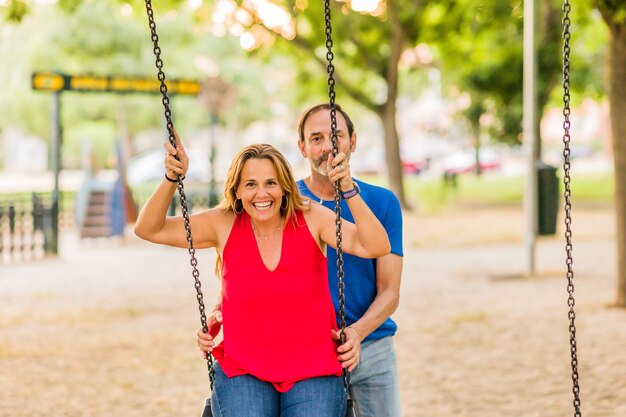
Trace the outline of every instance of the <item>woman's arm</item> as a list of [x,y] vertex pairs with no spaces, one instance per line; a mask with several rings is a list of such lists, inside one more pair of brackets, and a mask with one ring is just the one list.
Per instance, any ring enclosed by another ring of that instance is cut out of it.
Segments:
[[[156,243],[184,248],[188,246],[183,216],[167,217],[167,212],[177,187],[177,183],[169,181],[164,178],[143,207],[138,217],[134,231],[138,237]],[[210,210],[205,212],[190,216],[190,224],[194,241],[194,247],[199,248],[213,247],[217,245],[217,234],[215,225],[223,214],[216,210]],[[164,145],[167,151],[165,161],[165,169],[167,177],[174,179],[180,175],[184,177],[188,168],[189,160],[179,137],[175,134],[177,145],[176,149],[168,142]],[[175,155],[178,155],[180,160],[176,160]]]

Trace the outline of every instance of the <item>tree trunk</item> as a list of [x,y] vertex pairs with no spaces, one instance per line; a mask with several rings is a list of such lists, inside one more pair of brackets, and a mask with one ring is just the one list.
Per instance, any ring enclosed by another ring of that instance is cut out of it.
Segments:
[[479,118],[475,120],[472,120],[471,125],[472,132],[474,144],[473,143],[474,149],[474,171],[476,175],[481,175],[482,173],[480,157],[480,150],[481,146],[480,135],[480,120]]
[[561,0],[552,0],[539,3],[539,17],[537,46],[538,50],[537,62],[538,68],[538,74],[537,99],[536,108],[537,116],[534,122],[534,137],[536,141],[536,145],[534,161],[542,161],[542,152],[541,121],[545,112],[546,106],[549,101],[553,91],[562,78],[562,61],[559,57],[561,56],[562,30],[561,18],[562,13],[561,8]]
[[609,82],[608,94],[610,106],[615,176],[615,204],[617,232],[617,271],[618,279],[616,304],[621,307],[626,307],[626,120],[624,116],[626,112],[626,24],[614,24],[609,24],[611,35],[609,50],[608,78]]
[[403,208],[409,208],[405,197],[400,153],[399,138],[396,126],[396,104],[398,93],[399,62],[405,40],[403,31],[400,23],[398,19],[397,11],[393,2],[388,2],[388,10],[391,22],[391,37],[390,41],[391,51],[386,70],[387,98],[386,102],[381,106],[377,112],[382,121],[384,133],[385,153],[389,184],[390,188],[398,198]]
[[399,137],[396,128],[396,107],[395,100],[386,103],[378,114],[382,122],[384,133],[385,154],[389,183],[390,188],[398,198],[403,208],[408,208],[404,191],[401,160],[399,149]]

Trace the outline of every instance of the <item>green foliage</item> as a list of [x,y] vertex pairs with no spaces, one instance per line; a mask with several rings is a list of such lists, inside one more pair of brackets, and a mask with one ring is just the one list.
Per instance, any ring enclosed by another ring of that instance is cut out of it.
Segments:
[[[435,64],[442,69],[444,85],[471,94],[471,104],[465,113],[474,122],[486,111],[493,118],[489,134],[497,140],[516,142],[520,133],[522,73],[522,0],[387,0],[385,12],[377,16],[352,12],[346,3],[331,0],[338,101],[351,107],[356,103],[377,112],[386,99],[393,29],[402,31],[404,49],[425,42],[437,48]],[[56,7],[32,3],[27,15],[25,1],[11,0],[6,8],[22,8],[21,22],[0,34],[0,51],[5,56],[16,56],[15,62],[0,67],[0,77],[9,88],[0,93],[0,105],[5,111],[0,116],[0,129],[10,123],[45,138],[50,132],[49,101],[46,94],[30,91],[30,72],[37,70],[54,70],[71,73],[155,75],[154,59],[146,21],[143,0],[60,0]],[[204,56],[215,62],[222,76],[237,87],[237,104],[222,117],[223,123],[243,127],[258,119],[275,115],[275,104],[285,102],[299,109],[305,104],[327,99],[325,64],[326,52],[322,2],[287,0],[282,3],[294,15],[299,35],[291,42],[278,37],[268,48],[259,49],[248,55],[242,51],[234,37],[214,38],[206,30],[211,18],[211,5],[198,11],[189,11],[184,0],[153,1],[167,77],[201,78],[205,73],[194,65],[196,56]],[[119,105],[131,110],[128,121],[131,134],[162,124],[160,101],[154,96],[119,96],[63,94],[66,132],[85,121],[116,120]],[[572,79],[572,89],[598,97],[603,94],[603,66],[596,64],[604,59],[607,32],[592,9],[591,0],[583,0],[577,4],[573,18],[573,64],[577,74]],[[559,104],[558,86],[560,74],[560,13],[553,13],[545,23],[540,42],[541,103]],[[173,100],[177,125],[192,128],[208,126],[208,117],[193,99],[177,98]],[[423,69],[400,66],[401,93],[416,98],[427,81]],[[608,10],[622,1],[594,0]],[[541,7],[558,11],[559,0],[550,0]],[[120,7],[127,3],[133,8],[130,16],[122,15]],[[574,105],[581,94],[573,94]]]
[[75,12],[83,2],[83,0],[58,0],[58,7],[62,10],[66,12],[71,13]]
[[[423,211],[435,212],[443,209],[473,206],[508,205],[521,205],[523,201],[523,194],[525,185],[523,177],[484,176],[478,176],[471,174],[459,175],[456,189],[448,186],[438,179],[426,180],[418,176],[406,177],[407,195],[414,196],[414,203]],[[614,176],[612,172],[606,173],[581,173],[572,180],[571,189],[574,204],[611,204],[614,200]],[[562,178],[562,172],[558,172],[559,178]],[[374,181],[380,183],[380,179]]]
[[112,121],[103,119],[98,121],[83,121],[72,127],[64,136],[65,142],[63,146],[63,166],[67,168],[80,168],[79,162],[75,156],[81,154],[81,148],[84,142],[88,142],[91,150],[91,154],[95,169],[102,168],[111,168],[115,166],[114,163],[116,132],[116,127]]
[[[155,15],[162,15],[168,12],[177,11],[182,4],[186,3],[186,0],[152,0],[152,5]],[[132,6],[133,10],[137,10],[144,14],[145,4],[145,0],[108,0],[117,5],[123,5],[128,4]],[[88,0],[91,1],[99,1],[97,0]],[[80,1],[86,1],[84,0],[77,0]],[[141,17],[144,18],[143,14]]]
[[[133,1],[130,15],[122,13],[121,7],[126,1],[110,0],[65,1],[57,6],[34,4],[32,9],[18,24],[14,24],[0,32],[0,52],[9,59],[0,68],[0,79],[6,87],[0,94],[0,128],[10,125],[43,138],[49,138],[51,130],[50,94],[31,90],[30,81],[31,72],[49,70],[72,74],[125,75],[156,77],[154,58],[143,1]],[[281,76],[289,66],[278,60],[267,66],[262,60],[249,58],[239,46],[236,38],[229,36],[216,38],[197,27],[198,16],[185,7],[171,10],[184,1],[155,2],[154,7],[165,72],[168,78],[188,78],[201,80],[205,75],[204,70],[195,65],[196,57],[202,56],[212,60],[226,80],[236,85],[238,102],[220,119],[231,126],[242,127],[271,113],[271,97],[281,85]],[[117,129],[119,112],[128,112],[127,123],[131,137],[140,131],[163,127],[163,111],[159,96],[152,95],[87,94],[64,92],[62,98],[64,134],[67,139],[64,148],[64,163],[68,166],[79,166],[79,143],[81,137],[91,137],[99,143],[95,149],[99,165],[107,165],[113,141],[120,133],[111,134],[111,125]],[[193,97],[173,97],[171,101],[176,126],[182,134],[188,129],[208,127],[211,118]],[[102,128],[104,133],[95,135],[96,128]]]
[[[387,100],[386,79],[388,75],[390,55],[392,51],[391,40],[392,25],[399,25],[403,33],[402,48],[415,44],[419,33],[419,22],[421,6],[416,2],[409,0],[387,1],[387,11],[378,16],[351,11],[345,3],[337,1],[331,1],[333,48],[337,96],[345,103],[350,99],[373,111],[377,111]],[[255,52],[258,56],[280,53],[292,56],[292,63],[295,67],[296,81],[300,87],[297,100],[302,102],[301,97],[305,95],[305,102],[312,102],[311,95],[325,97],[324,89],[318,87],[326,85],[326,37],[324,29],[323,2],[308,2],[304,8],[298,6],[301,2],[290,0],[285,6],[291,13],[296,22],[297,34],[294,40],[286,40],[277,35],[271,49]],[[388,10],[392,7],[397,11],[397,20],[393,23]]]
[[[591,6],[590,2],[581,2],[576,13],[573,18],[572,27],[572,39],[571,66],[576,76],[571,78],[572,96],[572,103],[574,107],[587,98],[599,99],[605,95],[605,66],[600,63],[606,62],[607,54],[607,46],[609,42],[609,33],[602,21],[600,13]],[[552,104],[556,105],[562,103],[562,92],[556,89]]]
[[[481,109],[493,116],[494,121],[489,128],[490,137],[496,140],[511,143],[518,143],[521,132],[522,111],[523,61],[523,6],[520,1],[496,0],[449,0],[445,1],[428,2],[424,13],[426,25],[423,30],[425,40],[436,47],[443,62],[444,78],[447,85],[468,93],[471,98],[471,106],[466,113],[473,124],[481,116],[475,112]],[[606,42],[606,32],[598,23],[598,18],[591,13],[589,1],[577,4],[582,10],[573,17],[572,60],[577,76],[572,78],[572,88],[575,93],[574,106],[581,92],[597,97],[602,93],[602,66],[596,64],[603,59]],[[540,116],[552,97],[553,105],[561,105],[561,98],[558,92],[561,79],[562,59],[561,21],[560,0],[550,0],[538,3],[537,31],[538,101]]]
[[522,71],[522,21],[519,11],[519,3],[500,0],[481,1],[463,0],[464,1],[430,2],[425,13],[431,16],[425,38],[439,49],[444,66],[445,79],[448,86],[453,85],[471,96],[471,104],[466,114],[473,125],[481,118],[480,109],[493,115],[495,120],[490,127],[491,135],[495,140],[513,143],[518,142],[521,129]]
[[9,0],[8,4],[5,8],[5,20],[9,22],[21,22],[25,15],[29,12],[29,8],[24,0]]
[[607,23],[617,25],[623,25],[626,21],[626,3],[622,0],[594,0],[595,4],[602,13]]

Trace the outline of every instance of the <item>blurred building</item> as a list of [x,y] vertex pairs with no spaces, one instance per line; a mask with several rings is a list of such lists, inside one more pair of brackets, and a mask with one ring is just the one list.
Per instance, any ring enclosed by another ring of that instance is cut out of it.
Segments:
[[48,169],[48,147],[46,142],[42,139],[35,136],[26,134],[18,129],[14,128],[7,128],[0,137],[0,141],[3,149],[2,153],[3,157],[2,165],[5,170],[18,171],[42,171]]

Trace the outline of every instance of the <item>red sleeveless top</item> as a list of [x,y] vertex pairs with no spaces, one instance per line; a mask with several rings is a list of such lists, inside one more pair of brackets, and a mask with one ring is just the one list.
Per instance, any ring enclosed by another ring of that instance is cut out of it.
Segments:
[[328,286],[327,261],[310,232],[301,211],[296,211],[295,221],[287,220],[283,231],[280,261],[274,271],[270,271],[263,262],[248,215],[245,211],[237,215],[222,255],[222,293],[223,341],[212,351],[227,377],[249,374],[263,381],[271,382],[278,392],[286,392],[297,382],[307,378],[330,375],[341,375],[341,365],[337,358],[336,345],[332,338],[331,329],[337,330],[335,314]]

